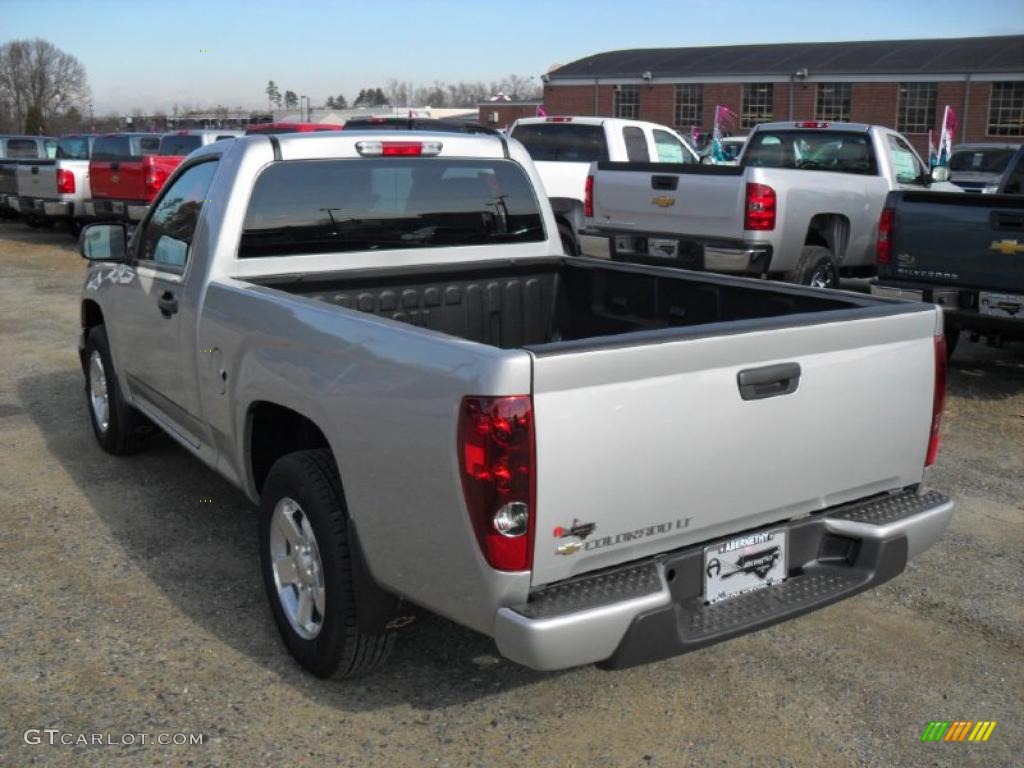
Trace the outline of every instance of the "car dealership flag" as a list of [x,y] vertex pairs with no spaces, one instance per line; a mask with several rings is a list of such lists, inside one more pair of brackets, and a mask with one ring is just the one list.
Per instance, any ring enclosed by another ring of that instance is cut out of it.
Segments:
[[948,104],[945,109],[937,150],[937,165],[948,166],[949,161],[952,151],[953,138],[956,132],[958,125],[958,120],[955,112]]
[[737,114],[729,108],[722,105],[716,105],[713,124],[711,157],[713,162],[717,164],[722,163],[728,160],[721,143],[721,139],[730,134],[736,123]]
[[536,117],[547,117],[547,112],[543,105],[538,105],[536,109]]

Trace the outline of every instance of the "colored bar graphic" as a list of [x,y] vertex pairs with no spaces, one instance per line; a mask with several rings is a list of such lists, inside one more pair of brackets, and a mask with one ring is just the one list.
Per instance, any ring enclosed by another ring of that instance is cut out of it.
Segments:
[[997,721],[930,721],[921,736],[920,741],[925,742],[936,742],[940,741],[955,742],[970,741],[979,742],[988,740],[993,731]]

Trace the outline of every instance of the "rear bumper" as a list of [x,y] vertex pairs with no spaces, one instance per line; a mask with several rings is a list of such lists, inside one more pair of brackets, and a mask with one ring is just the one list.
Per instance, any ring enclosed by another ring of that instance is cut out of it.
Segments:
[[988,334],[1016,338],[1024,338],[1024,312],[1019,312],[1016,316],[985,314],[981,312],[981,291],[973,288],[962,288],[914,282],[885,282],[876,279],[870,285],[871,295],[932,303],[943,307],[945,326]]
[[835,508],[779,527],[787,529],[787,580],[779,585],[745,594],[710,606],[703,600],[703,544],[670,553],[652,560],[591,575],[543,589],[522,606],[500,608],[496,619],[495,638],[499,651],[509,659],[538,670],[553,670],[595,662],[607,668],[623,668],[674,656],[776,624],[830,604],[887,581],[902,572],[908,560],[937,542],[949,523],[955,503],[940,494],[908,491]]
[[56,218],[70,218],[75,216],[75,204],[70,201],[43,201],[43,210],[46,216]]
[[[666,234],[645,233],[601,232],[613,239],[614,253],[617,260],[663,266],[674,265],[680,268],[749,275],[763,275],[769,272],[773,250],[771,244],[754,244],[735,241],[710,240]],[[648,244],[651,239],[676,241],[676,257],[650,256]]]
[[114,219],[124,221],[140,221],[144,216],[148,208],[148,204],[144,202],[102,199],[95,198],[84,202],[83,207],[84,215],[89,218],[108,219]]

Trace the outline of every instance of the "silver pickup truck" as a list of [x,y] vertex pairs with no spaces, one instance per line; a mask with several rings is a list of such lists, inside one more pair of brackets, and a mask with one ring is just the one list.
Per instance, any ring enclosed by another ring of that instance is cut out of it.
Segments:
[[774,277],[795,283],[823,287],[837,287],[840,275],[866,276],[874,273],[874,250],[878,218],[889,190],[963,191],[944,180],[942,168],[933,180],[908,140],[889,128],[861,124],[788,122],[757,125],[747,140],[737,166],[675,166],[647,163],[593,163],[585,231],[610,238],[611,258],[645,263],[670,262],[683,268]]
[[22,162],[17,168],[17,196],[13,207],[24,216],[63,221],[76,235],[85,216],[84,202],[91,198],[89,168],[90,156],[95,137],[91,135],[66,135],[58,140],[54,159]]
[[123,224],[91,224],[82,231],[81,250],[90,263],[82,296],[80,351],[92,428],[101,447],[115,455],[138,449],[155,424],[259,505],[261,570],[277,625],[295,659],[318,676],[363,673],[383,660],[398,629],[419,605],[493,637],[503,656],[541,670],[598,662],[613,669],[692,650],[802,614],[886,581],[942,535],[954,503],[922,488],[923,469],[935,459],[944,388],[941,311],[925,304],[563,255],[558,228],[538,175],[522,144],[500,136],[424,132],[347,132],[244,137],[195,150],[169,179],[129,241]]
[[[26,162],[33,162],[39,159],[53,158],[56,152],[57,138],[18,135],[12,136],[0,135],[0,216],[8,217],[17,215],[17,171],[20,164]],[[31,219],[31,223],[36,223],[36,219]]]

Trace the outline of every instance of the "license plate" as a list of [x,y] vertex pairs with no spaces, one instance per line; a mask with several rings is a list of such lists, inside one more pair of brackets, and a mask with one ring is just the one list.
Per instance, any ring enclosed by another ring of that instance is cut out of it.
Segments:
[[648,254],[653,257],[672,258],[676,256],[678,245],[677,241],[669,239],[650,238],[648,241]]
[[1024,319],[1024,296],[1010,294],[987,292],[979,292],[979,310],[981,314],[995,316]]
[[784,581],[786,577],[786,532],[783,528],[770,531],[750,534],[708,546],[704,550],[704,594],[706,603],[714,603],[756,590],[766,588]]
[[125,204],[122,202],[112,202],[110,205],[111,211],[115,213],[123,213],[125,210]]

